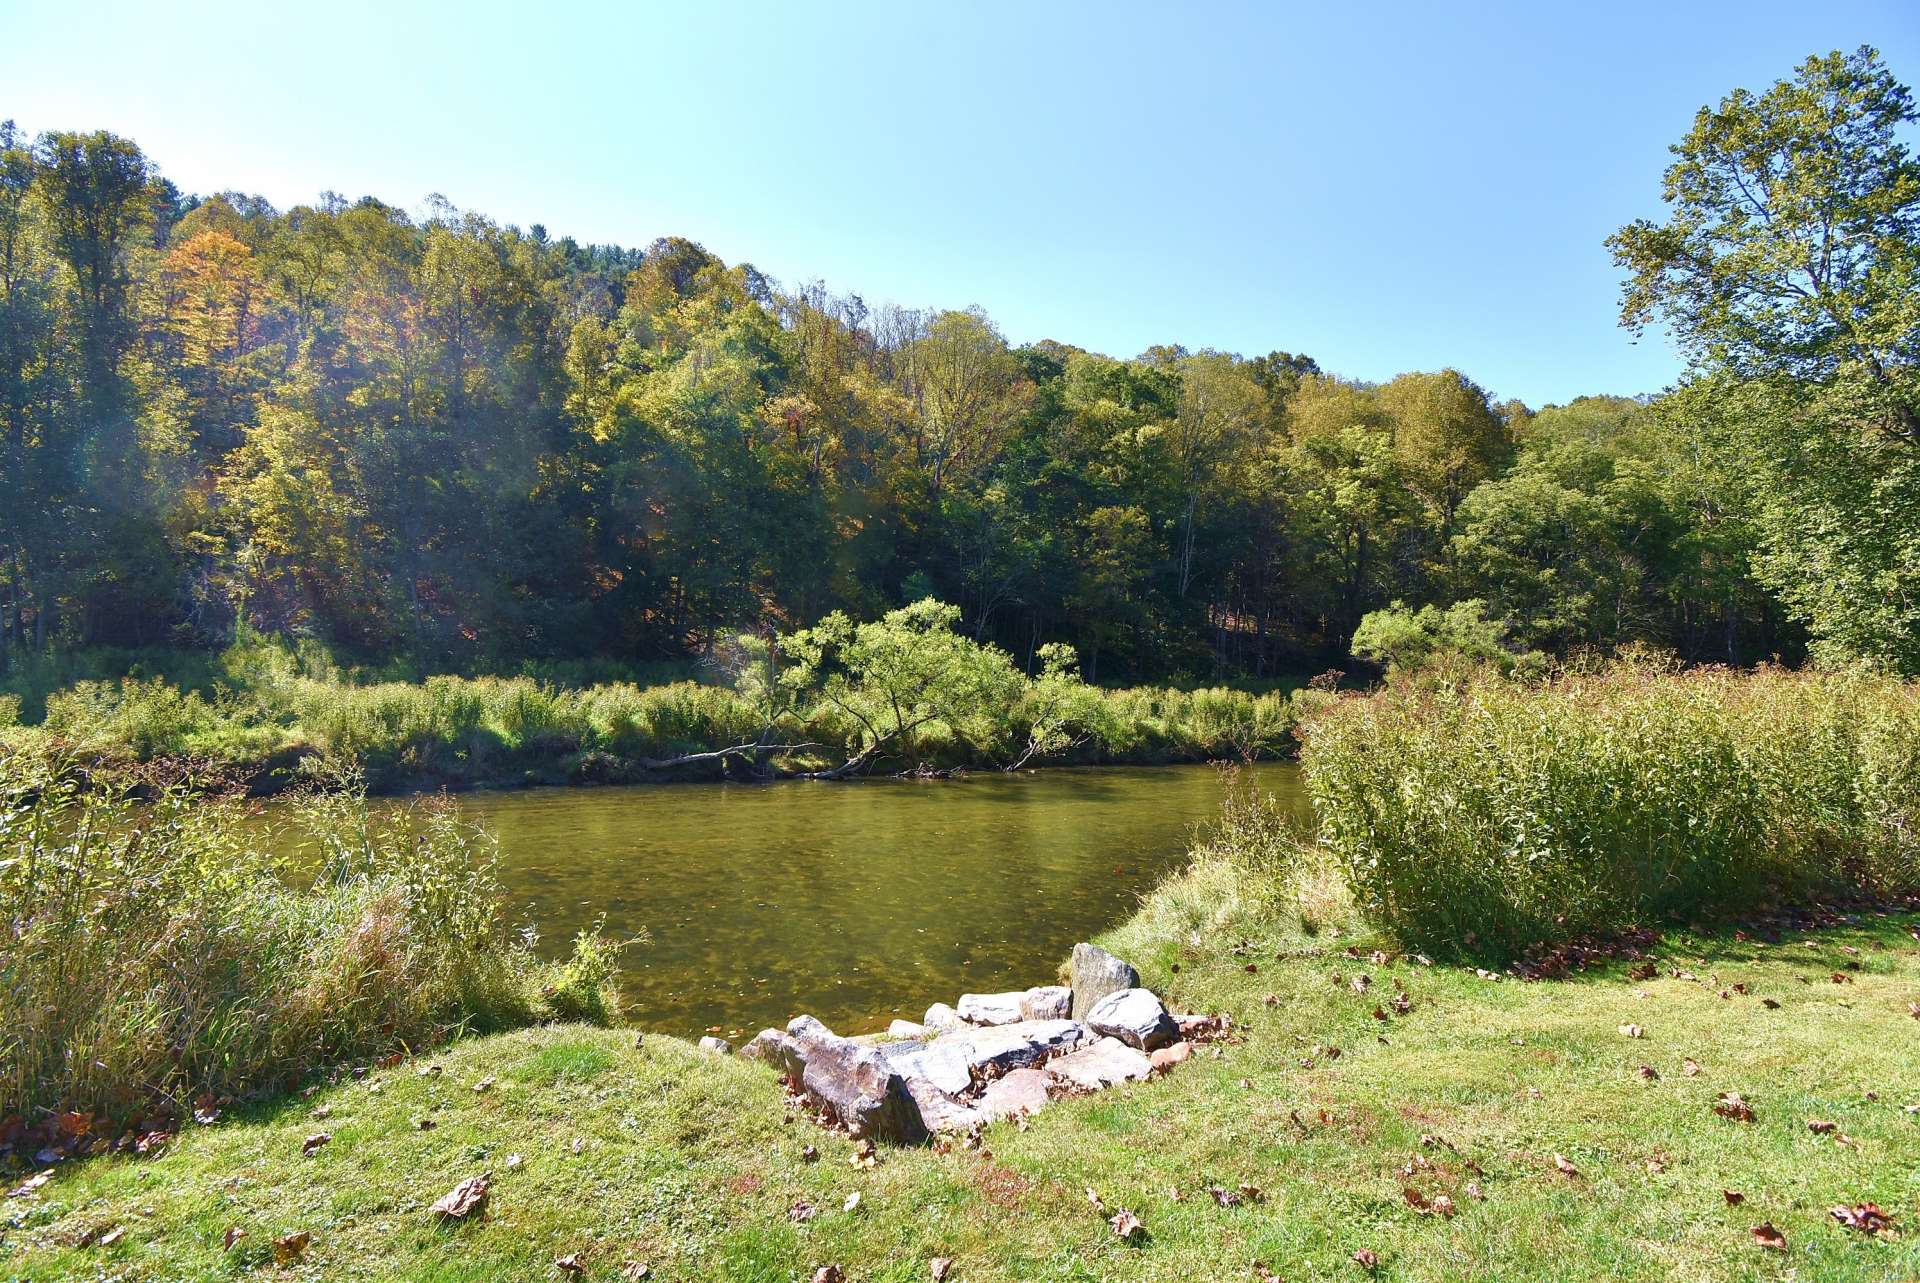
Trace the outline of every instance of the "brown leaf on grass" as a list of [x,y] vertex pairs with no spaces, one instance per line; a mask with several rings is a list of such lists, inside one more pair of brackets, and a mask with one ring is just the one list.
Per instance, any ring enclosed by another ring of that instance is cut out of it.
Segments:
[[1691,1058],[1683,1058],[1683,1074],[1687,1077],[1696,1077],[1702,1072],[1700,1064]]
[[416,1129],[422,1131],[429,1131],[434,1129],[437,1125],[436,1121],[431,1118],[423,1116],[415,1120],[415,1125]]
[[1557,1170],[1570,1178],[1579,1178],[1581,1174],[1576,1166],[1570,1162],[1562,1155],[1557,1152],[1553,1154],[1553,1161]]
[[491,1173],[483,1173],[462,1181],[430,1207],[431,1212],[444,1219],[453,1220],[464,1219],[476,1213],[484,1213],[489,1197]]
[[1786,1237],[1770,1222],[1765,1222],[1753,1227],[1750,1232],[1755,1242],[1764,1249],[1784,1252],[1787,1248]]
[[942,1283],[950,1274],[953,1264],[952,1258],[936,1257],[930,1260],[929,1264],[931,1277],[934,1283]]
[[1666,1170],[1667,1162],[1665,1158],[1657,1155],[1646,1159],[1645,1168],[1649,1174],[1661,1174]]
[[1386,1011],[1380,1006],[1376,1006],[1372,1014],[1374,1019],[1381,1021],[1387,1021],[1389,1017]]
[[1263,999],[1263,1003],[1268,1007],[1273,1007],[1277,1006],[1280,1000],[1277,994],[1269,993]]
[[236,1226],[229,1226],[222,1235],[222,1245],[223,1251],[230,1251],[235,1243],[247,1236],[246,1231]]
[[1840,1224],[1848,1228],[1875,1235],[1890,1233],[1894,1227],[1890,1217],[1874,1203],[1867,1202],[1850,1206],[1836,1205],[1829,1210],[1829,1215]]
[[1371,977],[1364,973],[1355,975],[1350,982],[1350,987],[1357,993],[1362,993],[1368,990],[1372,983]]
[[1908,1010],[1911,1017],[1920,1021],[1920,1001],[1908,1002]]
[[844,1274],[837,1265],[824,1265],[817,1268],[812,1277],[812,1283],[844,1283]]
[[843,1212],[851,1214],[857,1211],[862,1201],[862,1193],[856,1190],[848,1194],[843,1204]]
[[788,1218],[795,1223],[803,1224],[813,1219],[816,1214],[816,1210],[812,1203],[805,1199],[798,1199],[789,1207]]
[[1847,984],[1852,983],[1852,978],[1843,972],[1836,971],[1830,974],[1831,982],[1835,984]]
[[1258,970],[1258,965],[1252,962],[1245,964],[1244,970],[1247,974],[1257,974]]
[[651,1273],[650,1263],[633,1260],[629,1260],[623,1264],[621,1271],[622,1277],[633,1283],[637,1283],[648,1278]]
[[1404,1015],[1410,1012],[1413,1004],[1409,995],[1403,990],[1396,993],[1390,1001],[1389,1005],[1395,1013]]
[[1469,1181],[1465,1187],[1466,1193],[1471,1197],[1475,1199],[1484,1199],[1485,1195],[1480,1185],[1474,1181]]
[[1812,1133],[1818,1135],[1835,1132],[1838,1126],[1834,1121],[1819,1119],[1808,1119],[1806,1123],[1807,1129]]
[[1632,981],[1642,982],[1654,979],[1658,974],[1658,965],[1652,961],[1648,960],[1635,965],[1627,973],[1627,978]]
[[1645,1029],[1641,1026],[1631,1023],[1627,1023],[1619,1026],[1618,1032],[1623,1036],[1632,1039],[1639,1039],[1645,1036]]
[[307,1136],[301,1146],[301,1154],[308,1157],[332,1141],[331,1133],[320,1132]]
[[300,1260],[309,1246],[311,1238],[310,1232],[302,1230],[276,1238],[273,1243],[273,1252],[276,1263],[283,1266],[290,1265]]
[[1639,1077],[1648,1081],[1657,1081],[1660,1076],[1653,1066],[1646,1064],[1640,1064],[1636,1071]]
[[110,1247],[124,1238],[126,1231],[125,1226],[115,1226],[104,1233],[96,1241],[96,1245],[100,1247]]
[[518,1153],[513,1153],[508,1155],[505,1161],[505,1165],[508,1170],[516,1170],[524,1164],[524,1157]]
[[565,1276],[577,1277],[585,1273],[586,1267],[579,1254],[575,1252],[556,1257],[553,1263],[555,1269]]
[[1719,1116],[1732,1121],[1752,1123],[1755,1119],[1755,1113],[1738,1092],[1730,1091],[1722,1093],[1713,1106],[1713,1112]]
[[1369,1249],[1362,1248],[1354,1252],[1351,1259],[1364,1269],[1370,1271],[1375,1271],[1378,1266],[1378,1255]]
[[1744,1194],[1738,1191],[1727,1189],[1723,1189],[1723,1196],[1728,1206],[1736,1206],[1744,1202]]
[[1093,1187],[1089,1186],[1084,1189],[1085,1196],[1090,1205],[1097,1211],[1104,1212],[1105,1206],[1102,1197]]
[[474,1084],[472,1090],[477,1094],[482,1094],[491,1090],[496,1084],[496,1077],[489,1075],[481,1079]]
[[1126,1242],[1144,1233],[1145,1225],[1129,1210],[1123,1208],[1118,1210],[1114,1216],[1109,1219],[1109,1224],[1114,1235]]
[[1244,1201],[1240,1193],[1217,1185],[1206,1186],[1206,1191],[1221,1208],[1228,1208],[1238,1206]]
[[801,1152],[802,1162],[809,1163],[816,1162],[819,1156],[817,1148],[811,1144],[807,1144]]
[[1283,1277],[1270,1269],[1264,1262],[1257,1260],[1252,1263],[1255,1278],[1261,1283],[1285,1283]]
[[1238,1191],[1245,1200],[1251,1203],[1259,1203],[1263,1201],[1264,1197],[1262,1189],[1249,1183],[1243,1182],[1238,1185]]
[[1761,1000],[1764,1007],[1770,1010],[1776,1010],[1780,1008],[1781,1004],[1775,999],[1768,997]]
[[877,1151],[873,1141],[869,1138],[861,1140],[849,1160],[851,1166],[857,1169],[871,1169],[877,1164]]

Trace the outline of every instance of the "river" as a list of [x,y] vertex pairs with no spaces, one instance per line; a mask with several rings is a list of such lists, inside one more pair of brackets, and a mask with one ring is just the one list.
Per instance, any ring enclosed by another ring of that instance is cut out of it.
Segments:
[[[1212,821],[1223,794],[1220,773],[1209,766],[1056,770],[940,781],[893,780],[545,789],[460,795],[459,808],[494,831],[514,923],[534,923],[544,953],[563,953],[573,933],[603,915],[609,937],[641,937],[622,954],[621,987],[630,1018],[643,1028],[689,1036],[710,1032],[735,1039],[808,1011],[845,1034],[882,1028],[893,1014],[916,1018],[933,1001],[953,1002],[961,991],[989,991],[1049,982],[1073,943],[1124,919],[1144,892],[1181,861],[1198,826]],[[1252,783],[1290,805],[1299,805],[1297,775],[1291,765],[1265,764],[1251,769]]]

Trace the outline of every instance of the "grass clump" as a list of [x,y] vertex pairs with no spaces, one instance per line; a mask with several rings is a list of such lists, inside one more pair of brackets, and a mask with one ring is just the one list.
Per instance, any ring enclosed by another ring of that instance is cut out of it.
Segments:
[[1674,672],[1647,665],[1626,665],[1524,686],[1482,672],[1469,681],[1396,684],[1369,698],[1340,700],[1310,721],[1302,763],[1322,842],[1347,877],[1361,910],[1417,948],[1510,954],[1535,944],[1655,922],[1742,914],[1771,902],[1839,894],[1908,895],[1920,888],[1920,688],[1891,679],[1843,673],[1705,670]]
[[[16,754],[0,759],[0,1111],[33,1122],[53,1109],[98,1111],[113,1119],[172,1115],[202,1092],[225,1098],[279,1085],[317,1066],[438,1042],[460,1031],[508,1029],[548,1015],[546,970],[502,922],[488,839],[438,803],[375,819],[352,783],[302,802],[295,821],[317,856],[297,868],[268,853],[274,844],[238,798],[175,782],[151,785],[140,799],[124,788],[97,786],[59,760]],[[586,993],[606,972],[576,962],[566,985],[569,1017],[605,1017],[607,999]]]

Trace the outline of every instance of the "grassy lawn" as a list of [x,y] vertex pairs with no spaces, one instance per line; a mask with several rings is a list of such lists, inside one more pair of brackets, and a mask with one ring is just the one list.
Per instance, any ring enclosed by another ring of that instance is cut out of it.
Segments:
[[[1636,982],[1619,963],[1561,982],[1490,981],[1470,969],[1368,960],[1366,936],[1305,937],[1275,925],[1213,940],[1119,933],[1151,985],[1244,1022],[1244,1041],[1201,1051],[1169,1078],[1053,1105],[1024,1128],[996,1125],[978,1145],[884,1151],[871,1169],[853,1165],[854,1144],[787,1116],[771,1071],[662,1038],[563,1025],[489,1038],[196,1127],[158,1157],[96,1160],[64,1168],[34,1195],[0,1203],[0,1277],[40,1280],[271,1277],[461,1280],[559,1279],[555,1258],[576,1253],[588,1278],[698,1279],[803,1280],[830,1263],[851,1280],[927,1280],[934,1257],[952,1258],[951,1279],[1262,1279],[1366,1279],[1355,1252],[1374,1253],[1378,1278],[1887,1280],[1920,1277],[1920,1116],[1902,1107],[1920,1104],[1920,955],[1912,917],[1890,916],[1762,942],[1672,935],[1657,947],[1658,977]],[[458,1181],[486,1169],[495,1180],[485,1221],[442,1229],[427,1208]],[[1896,1221],[1899,1236],[1877,1238],[1836,1224],[1828,1207],[1872,1201]],[[273,1239],[300,1230],[312,1236],[298,1262],[276,1264]],[[1718,1118],[1712,1106],[1728,1090],[1750,1102],[1754,1122]],[[1123,1243],[1106,1222],[1121,1207],[1136,1213],[1146,1232]],[[1402,1191],[1451,1198],[1454,1215],[1420,1214]],[[1750,1231],[1768,1221],[1786,1235],[1784,1252],[1759,1247]],[[1258,1187],[1227,1207],[1206,1192]],[[332,1140],[303,1158],[302,1140],[324,1130]],[[1391,1010],[1398,980],[1412,1009]]]

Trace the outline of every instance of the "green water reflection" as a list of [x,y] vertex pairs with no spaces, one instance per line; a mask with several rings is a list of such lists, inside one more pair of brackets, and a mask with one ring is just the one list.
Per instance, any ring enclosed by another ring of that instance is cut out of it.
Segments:
[[[517,914],[538,925],[544,950],[561,950],[573,932],[604,913],[610,934],[650,937],[625,953],[622,986],[633,1019],[644,1027],[685,1035],[709,1030],[738,1037],[806,1010],[842,1032],[861,1032],[968,990],[994,990],[1047,981],[1073,942],[1117,922],[1186,850],[1195,825],[1213,819],[1223,793],[1222,777],[1210,767],[1051,771],[1019,776],[980,775],[961,780],[567,789],[463,796],[461,807],[498,835],[503,878]],[[1256,786],[1298,806],[1297,776],[1290,766],[1265,765],[1251,772]]]

